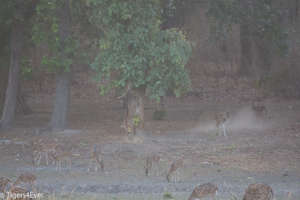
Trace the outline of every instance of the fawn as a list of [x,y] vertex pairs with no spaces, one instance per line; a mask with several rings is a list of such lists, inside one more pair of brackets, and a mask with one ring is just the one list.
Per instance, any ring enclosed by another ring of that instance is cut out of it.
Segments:
[[258,183],[256,184],[250,184],[246,190],[244,195],[243,200],[272,200],[273,198],[273,191],[271,187],[265,184]]
[[66,167],[67,168],[71,169],[72,163],[72,159],[73,153],[72,155],[72,150],[69,151],[64,149],[62,146],[63,145],[57,145],[55,149],[55,152],[52,156],[55,162],[56,168],[57,171],[61,171],[64,163]]
[[37,190],[35,186],[36,176],[33,174],[27,172],[22,174],[17,178],[17,179],[6,192],[6,200],[29,200],[29,192],[31,191],[36,192]]
[[21,174],[13,184],[13,187],[20,186],[18,187],[24,188],[28,191],[35,191],[33,192],[37,191],[36,184],[35,186],[36,180],[37,179],[35,175],[28,172]]
[[219,135],[220,129],[222,127],[224,137],[227,137],[226,128],[226,122],[228,121],[229,117],[229,112],[221,112],[216,114],[215,113],[215,118],[217,130],[217,135]]
[[[57,143],[55,142],[48,142],[40,140],[36,142],[33,142],[33,164],[37,166],[40,166],[41,164],[41,160],[44,159],[47,166],[49,165],[50,158],[52,158],[56,151]],[[51,161],[54,162],[54,160]]]
[[96,144],[94,144],[92,148],[91,148],[89,161],[88,172],[90,172],[92,167],[93,169],[94,167],[94,171],[97,172],[98,172],[98,167],[100,167],[101,171],[104,172],[104,162],[102,157],[101,152]]
[[174,181],[176,184],[179,174],[179,168],[182,168],[184,164],[184,162],[183,158],[182,158],[175,160],[171,165],[166,177],[168,182],[170,182],[173,175],[174,173]]
[[197,200],[202,198],[206,198],[211,197],[209,198],[214,199],[216,194],[217,194],[218,189],[217,186],[214,185],[210,183],[206,183],[201,185],[200,185],[194,188],[194,189],[188,200]]
[[[160,170],[159,169],[160,156],[155,154],[156,155],[151,155],[146,157],[146,162],[144,167],[145,169],[145,175],[148,176],[152,170],[155,172],[157,172],[158,175]],[[154,169],[155,166],[157,169],[157,171],[155,170]]]
[[31,185],[34,185],[36,180],[36,176],[35,175],[28,172],[21,174],[14,183],[14,185],[17,185],[23,183],[27,183]]

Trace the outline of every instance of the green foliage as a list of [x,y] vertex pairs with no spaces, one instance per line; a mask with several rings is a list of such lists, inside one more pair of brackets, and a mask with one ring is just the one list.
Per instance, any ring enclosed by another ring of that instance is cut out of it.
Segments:
[[229,0],[211,0],[209,3],[208,17],[209,16],[211,20],[211,25],[212,35],[217,39],[224,38],[231,30],[233,24],[247,24],[249,27],[249,31],[248,35],[261,38],[268,42],[273,48],[275,50],[282,54],[287,53],[287,35],[289,31],[283,28],[280,21],[284,15],[285,11],[280,6],[276,5],[273,1],[269,0],[255,0],[251,1]]
[[32,78],[33,67],[32,66],[31,60],[26,58],[23,58],[21,62],[21,72],[22,78],[26,79],[27,80]]
[[56,71],[62,69],[68,71],[73,63],[75,58],[78,54],[79,44],[77,36],[73,25],[71,21],[71,23],[69,32],[67,38],[62,38],[60,32],[64,25],[60,24],[61,19],[58,14],[61,8],[63,3],[67,3],[71,9],[70,11],[73,15],[77,16],[75,11],[78,10],[73,11],[72,8],[76,7],[76,3],[81,1],[55,0],[40,0],[36,7],[36,15],[33,22],[32,37],[33,42],[37,45],[43,45],[48,47],[49,53],[43,56],[41,65],[46,66],[49,71]]
[[[2,31],[4,27],[4,29],[8,29],[9,26],[12,21],[12,19],[14,15],[14,1],[8,1],[1,0],[0,3],[0,23]],[[1,34],[2,36],[2,32],[1,30]]]
[[119,88],[124,89],[130,87],[130,89],[139,88],[146,88],[147,95],[153,98],[158,98],[165,95],[168,88],[172,89],[177,96],[181,95],[185,91],[189,88],[190,82],[188,75],[184,67],[188,60],[191,53],[191,47],[183,33],[175,29],[165,30],[160,30],[161,18],[161,2],[158,0],[142,0],[138,1],[130,0],[126,1],[120,0],[90,0],[86,2],[90,9],[90,22],[95,25],[101,32],[99,43],[99,53],[91,66],[98,72],[98,80],[109,84],[102,86],[103,93],[112,88]]
[[167,192],[163,195],[163,199],[165,200],[174,199],[174,197],[172,196],[173,195]]
[[23,18],[27,16],[26,15],[28,11],[27,9],[31,7],[35,2],[34,0],[21,1],[19,0],[12,0],[8,1],[4,0],[0,0],[0,22],[1,28],[6,27],[4,26],[9,27],[13,21],[14,19],[22,21],[27,20]]
[[[30,23],[28,23],[30,15],[31,14],[27,14],[32,12],[32,8],[34,4],[34,1],[32,0],[25,1],[11,0],[10,1],[0,0],[0,25],[1,29],[0,34],[0,56],[2,64],[7,63],[9,63],[10,52],[9,49],[10,39],[12,24],[13,21],[21,21],[22,23],[27,25],[27,27],[30,27]],[[26,35],[28,33],[21,33]]]
[[134,116],[133,119],[133,123],[134,127],[138,127],[141,121],[140,117],[138,116]]

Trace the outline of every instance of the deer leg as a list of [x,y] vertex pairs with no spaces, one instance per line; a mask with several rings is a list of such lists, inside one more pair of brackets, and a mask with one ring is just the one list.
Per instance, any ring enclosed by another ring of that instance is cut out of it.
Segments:
[[34,157],[35,163],[38,165],[36,166],[40,166],[41,158],[42,158],[42,154],[43,153],[39,152],[36,157],[35,159]]
[[105,168],[104,163],[104,161],[102,159],[100,165],[101,163],[101,172],[104,172],[104,166]]
[[216,137],[217,136],[219,136],[220,132],[220,125],[217,125]]
[[70,171],[72,168],[72,162],[71,157],[68,161],[69,169]]
[[45,152],[46,165],[48,166],[49,164],[49,157],[48,152]]
[[175,171],[173,176],[173,180],[175,184],[177,181],[177,172]]
[[158,163],[155,165],[155,175],[158,176],[160,175],[160,167]]
[[57,162],[56,169],[57,171],[61,171],[61,161],[59,159]]
[[63,161],[60,160],[59,163],[59,171],[62,171],[63,167]]
[[59,161],[57,159],[56,164],[56,171],[59,171]]
[[97,163],[93,164],[95,165],[95,172],[98,172],[98,168]]
[[157,167],[155,163],[153,163],[152,172],[153,170],[153,175],[156,176],[157,176]]
[[178,173],[177,169],[174,173],[174,183],[177,183],[178,181]]
[[223,132],[224,137],[228,138],[227,137],[226,128],[225,123],[222,124]]
[[87,172],[90,172],[90,168],[92,167],[91,163],[91,159],[90,161],[89,159]]

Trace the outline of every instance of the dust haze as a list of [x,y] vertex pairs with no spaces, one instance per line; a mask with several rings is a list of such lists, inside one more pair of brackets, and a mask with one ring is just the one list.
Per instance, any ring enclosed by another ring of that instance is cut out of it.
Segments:
[[[269,117],[265,118],[257,116],[256,113],[252,110],[250,106],[246,106],[232,113],[229,118],[225,124],[227,132],[229,132],[229,136],[231,131],[232,132],[237,132],[245,130],[264,130],[270,128],[272,125],[271,120]],[[204,121],[199,122],[197,126],[194,128],[190,130],[193,132],[216,132],[217,128],[216,127],[216,123],[213,116],[212,116],[210,120]]]

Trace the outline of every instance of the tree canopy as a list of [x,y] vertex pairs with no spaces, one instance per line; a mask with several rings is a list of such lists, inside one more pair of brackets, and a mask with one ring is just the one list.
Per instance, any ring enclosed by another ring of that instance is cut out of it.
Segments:
[[188,74],[184,67],[188,61],[191,51],[191,46],[181,31],[174,29],[160,30],[162,12],[160,1],[156,0],[144,0],[138,1],[130,0],[126,1],[118,0],[91,0],[87,2],[91,11],[90,20],[103,34],[99,39],[99,52],[92,66],[98,73],[98,78],[109,84],[102,87],[102,93],[112,88],[132,89],[137,88],[145,88],[148,95],[153,98],[157,98],[164,95],[168,89],[172,89],[177,96],[188,89],[190,85]]
[[213,0],[209,2],[209,6],[208,15],[214,19],[211,24],[212,32],[215,37],[220,38],[225,37],[231,31],[231,27],[233,24],[246,25],[247,27],[247,35],[259,38],[268,41],[268,44],[272,46],[272,48],[280,53],[286,53],[287,47],[287,35],[289,30],[282,27],[282,20],[288,11],[275,1],[267,0],[222,0]]

